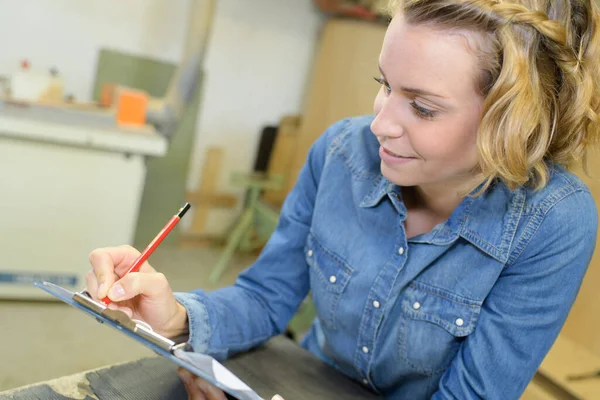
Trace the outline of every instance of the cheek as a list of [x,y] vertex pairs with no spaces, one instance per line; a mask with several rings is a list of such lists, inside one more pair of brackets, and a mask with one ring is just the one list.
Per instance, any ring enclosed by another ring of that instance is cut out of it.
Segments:
[[416,151],[427,161],[440,161],[445,163],[458,164],[472,164],[477,157],[477,130],[470,130],[469,132],[454,130],[449,130],[445,124],[438,129],[431,129],[428,133],[421,130],[420,134],[410,138]]

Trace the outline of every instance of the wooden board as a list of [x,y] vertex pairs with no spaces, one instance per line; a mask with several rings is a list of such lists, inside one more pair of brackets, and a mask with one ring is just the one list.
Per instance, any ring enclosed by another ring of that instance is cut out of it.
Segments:
[[[595,252],[585,277],[580,291],[562,332],[566,336],[597,356],[600,357],[600,314],[600,298],[598,295],[598,289],[600,285],[600,234],[597,239]],[[580,169],[576,170],[577,175],[587,184],[595,200],[597,208],[600,210],[600,161],[599,152],[590,154],[589,171],[592,176],[588,176]]]
[[[225,366],[238,376],[266,400],[278,393],[288,400],[323,400],[340,399],[351,400],[380,398],[374,394],[322,362],[292,341],[284,337],[277,337],[268,342],[265,346],[250,352],[242,354],[225,362]],[[49,399],[62,400],[87,399],[141,399],[145,400],[172,399],[187,399],[187,395],[184,387],[177,375],[175,364],[164,358],[153,357],[65,377],[27,387],[0,393],[0,400],[30,400]]]
[[301,120],[300,116],[285,116],[280,122],[272,153],[270,158],[267,172],[269,176],[278,175],[283,176],[284,186],[280,189],[269,189],[264,191],[263,196],[263,200],[268,204],[277,208],[280,208],[287,195],[288,183],[292,180],[296,180],[293,177],[293,164],[294,156],[297,150],[297,142]]
[[600,358],[592,354],[583,346],[575,342],[565,335],[559,335],[553,347],[540,366],[538,373],[560,388],[565,395],[568,394],[577,399],[600,399],[600,377],[593,377],[589,379],[573,381],[568,378],[572,376],[591,373],[600,370]]
[[[222,148],[212,147],[207,149],[204,163],[199,183],[198,192],[211,197],[217,190],[219,182],[219,178],[224,152]],[[188,233],[200,233],[204,231],[209,212],[212,206],[210,201],[201,201],[194,206],[192,223]]]
[[298,174],[306,159],[310,146],[324,131],[329,126],[335,122],[346,117],[373,113],[373,103],[379,87],[372,77],[379,76],[378,59],[386,27],[381,24],[364,21],[341,19],[331,19],[325,25],[309,86],[305,105],[302,115],[302,121],[292,168],[292,178],[287,182],[288,192],[295,183]]

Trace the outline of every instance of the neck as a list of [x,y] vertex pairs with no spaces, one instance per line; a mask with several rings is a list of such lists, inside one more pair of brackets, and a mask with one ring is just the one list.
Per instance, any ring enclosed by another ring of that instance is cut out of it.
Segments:
[[405,203],[408,209],[419,209],[432,215],[435,219],[444,220],[448,219],[452,213],[461,202],[470,192],[478,182],[474,177],[465,181],[457,182],[448,182],[409,187],[403,188],[403,196],[406,196]]

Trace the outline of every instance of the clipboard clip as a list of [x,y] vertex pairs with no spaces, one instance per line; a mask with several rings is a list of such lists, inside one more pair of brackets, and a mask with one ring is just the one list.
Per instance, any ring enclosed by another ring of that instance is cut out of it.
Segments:
[[[93,300],[87,291],[73,292],[72,300],[93,313],[98,314],[136,335],[150,342],[164,350],[174,354],[175,350],[181,349],[185,351],[193,351],[190,344],[186,342],[179,344],[153,331],[150,325],[142,321],[130,318],[127,314],[122,311],[109,309],[106,305],[97,301]],[[98,319],[99,323],[104,321]]]

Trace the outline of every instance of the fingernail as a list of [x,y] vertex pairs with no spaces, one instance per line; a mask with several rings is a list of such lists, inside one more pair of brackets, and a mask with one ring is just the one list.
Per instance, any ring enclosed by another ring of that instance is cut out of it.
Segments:
[[125,291],[121,284],[114,284],[111,288],[109,292],[109,297],[114,300],[118,299],[124,296],[125,295]]
[[274,400],[284,400],[280,395],[276,395],[271,399]]
[[104,282],[98,286],[98,296],[99,298],[103,298],[104,296],[104,290],[106,286]]
[[191,374],[186,370],[177,371],[180,378],[184,381],[189,383],[189,382],[191,379]]
[[209,389],[208,383],[203,379],[201,378],[196,378],[194,381],[197,386],[204,392],[207,392]]

